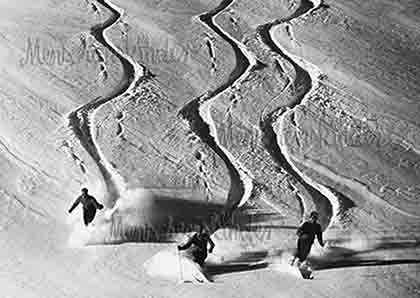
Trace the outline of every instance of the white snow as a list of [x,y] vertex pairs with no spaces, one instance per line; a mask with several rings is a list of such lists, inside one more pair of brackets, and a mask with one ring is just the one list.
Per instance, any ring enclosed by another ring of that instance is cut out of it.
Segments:
[[[84,185],[102,204],[106,200],[105,185],[96,164],[69,129],[63,128],[71,111],[83,110],[89,102],[118,90],[124,74],[119,62],[105,61],[108,78],[102,86],[97,84],[98,64],[71,66],[40,65],[20,67],[18,63],[27,35],[53,36],[57,40],[77,40],[77,36],[88,36],[91,28],[108,20],[112,13],[97,1],[14,0],[1,2],[0,46],[2,69],[0,73],[0,253],[0,271],[1,297],[14,298],[21,297],[48,298],[65,297],[84,298],[143,297],[388,297],[417,297],[419,293],[418,209],[414,199],[405,205],[398,198],[388,202],[366,185],[333,171],[314,160],[301,160],[289,153],[284,135],[278,135],[278,142],[288,162],[302,178],[328,198],[333,208],[333,215],[329,228],[339,220],[337,216],[341,206],[333,193],[312,174],[317,173],[372,204],[372,210],[358,205],[351,210],[351,216],[345,217],[348,230],[328,229],[325,248],[314,243],[310,259],[315,265],[315,280],[302,282],[299,272],[288,264],[295,246],[297,219],[288,216],[292,211],[278,207],[268,198],[257,198],[249,202],[254,185],[253,160],[243,163],[236,151],[224,147],[219,140],[217,119],[212,117],[212,105],[217,105],[215,96],[200,106],[200,115],[209,126],[211,134],[240,175],[244,188],[243,196],[239,198],[238,224],[219,229],[212,235],[217,245],[203,269],[194,264],[187,255],[176,248],[179,238],[188,233],[180,233],[155,241],[144,241],[129,235],[149,226],[162,224],[174,213],[186,219],[198,215],[172,202],[182,201],[188,206],[207,211],[213,202],[206,202],[199,192],[192,192],[190,188],[146,189],[140,183],[131,187],[113,164],[115,156],[130,169],[153,155],[145,145],[137,163],[131,163],[130,156],[121,151],[111,157],[108,152],[119,150],[120,138],[111,141],[111,149],[100,142],[98,125],[113,130],[112,124],[99,122],[102,105],[89,112],[89,132],[99,153],[100,161],[109,173],[120,194],[107,209],[99,211],[93,223],[87,228],[83,225],[80,205],[71,215],[66,212]],[[215,2],[105,0],[104,2],[123,16],[116,21],[132,30],[140,30],[143,24],[148,31],[155,30],[178,45],[193,42],[202,45],[203,27],[189,16],[209,10],[220,4]],[[155,79],[162,86],[172,80],[186,86],[182,94],[191,94],[207,83],[203,78],[211,78],[209,85],[215,86],[216,79],[195,73],[206,69],[207,61],[203,62],[205,48],[198,47],[196,53],[188,53],[188,60],[175,65],[180,74],[158,70]],[[286,3],[235,0],[229,3],[228,10],[235,10],[235,17],[244,20],[237,24],[244,34],[255,33],[253,28],[246,28],[246,20],[255,18],[254,24],[260,24],[272,19],[260,6],[277,7]],[[196,142],[187,153],[182,152],[169,161],[154,157],[147,161],[149,167],[156,167],[157,176],[169,169],[176,175],[193,175],[195,159],[187,156],[196,150]],[[104,30],[105,41],[134,67],[135,75],[126,92],[110,101],[119,101],[125,94],[136,94],[135,83],[145,75],[145,68],[119,48],[116,37],[121,35],[114,25]],[[249,76],[259,57],[215,20],[215,15],[212,20],[241,50],[250,64],[245,73],[230,86],[241,96],[247,96],[242,83]],[[277,41],[277,45],[287,55],[310,74],[313,86],[303,101],[302,106],[316,93],[321,73],[317,66],[290,52]],[[363,0],[337,0],[333,9],[319,12],[349,14],[349,36],[353,33],[350,20],[355,12],[343,3],[355,10]],[[215,173],[225,176],[214,179],[215,197],[225,199],[227,186],[215,182],[230,179],[219,167],[214,173],[207,162],[209,176]],[[217,74],[225,72],[225,58],[234,56],[222,51],[230,45],[220,44],[221,39],[213,39],[213,46],[217,49],[218,63]],[[151,128],[138,127],[131,114],[123,112],[124,128],[143,130]],[[390,188],[402,196],[405,189],[418,190],[387,182],[380,190],[385,195]],[[274,124],[277,132],[284,130],[288,118],[294,110],[289,110]],[[298,30],[308,25],[297,22],[293,34],[303,48],[307,45]],[[185,19],[185,26],[177,34],[167,29]],[[254,110],[261,98],[246,98],[250,110]],[[182,141],[187,139],[184,128],[170,136]],[[415,156],[418,150],[408,139],[403,145]],[[158,132],[149,131],[157,141],[167,129],[159,127]],[[384,219],[376,215],[385,209],[394,215]],[[176,101],[176,109],[186,103],[187,98]],[[413,181],[416,177],[417,168],[407,174]],[[307,16],[321,4],[321,0],[313,1],[314,7]],[[312,169],[311,174],[299,169],[301,165]],[[267,175],[261,184],[275,182]],[[106,58],[106,48],[95,43]],[[365,225],[353,229],[360,219]],[[407,66],[407,81],[413,73]],[[413,60],[411,67],[416,71],[418,63]],[[411,80],[407,87],[418,88]],[[398,140],[404,140],[404,136],[390,136]],[[267,239],[258,238],[262,230]]]

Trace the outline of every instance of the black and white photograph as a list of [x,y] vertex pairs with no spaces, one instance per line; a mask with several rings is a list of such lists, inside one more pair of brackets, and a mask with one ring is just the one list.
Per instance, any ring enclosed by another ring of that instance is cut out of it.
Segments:
[[0,223],[0,298],[272,298],[276,297],[393,298],[420,297],[420,0],[7,0],[0,0]]

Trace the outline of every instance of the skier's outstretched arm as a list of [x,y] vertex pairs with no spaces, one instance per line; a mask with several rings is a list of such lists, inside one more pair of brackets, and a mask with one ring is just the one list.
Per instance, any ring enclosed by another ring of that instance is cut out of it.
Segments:
[[80,198],[77,198],[76,200],[68,211],[70,213],[77,207],[80,202]]
[[209,252],[212,253],[213,250],[215,246],[215,244],[210,237],[209,235],[208,238],[208,239],[210,246]]
[[96,208],[100,210],[103,209],[104,206],[97,201],[93,196],[92,198],[93,200]]

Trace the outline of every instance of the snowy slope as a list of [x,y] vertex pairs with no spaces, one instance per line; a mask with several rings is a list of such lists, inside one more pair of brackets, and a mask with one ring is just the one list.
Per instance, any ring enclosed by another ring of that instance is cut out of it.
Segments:
[[[182,1],[84,0],[66,1],[44,0],[33,2],[18,0],[1,2],[0,57],[2,66],[0,76],[0,211],[0,280],[4,297],[272,297],[415,297],[420,294],[419,205],[420,133],[417,97],[419,88],[418,21],[419,4],[415,1],[297,1]],[[314,280],[303,281],[286,265],[295,245],[295,229],[311,210],[318,209],[328,245],[324,249],[315,244],[309,261],[316,270]],[[179,275],[194,276],[196,268],[175,253],[175,244],[202,222],[207,223],[217,247],[209,258],[206,273],[213,283],[178,284]],[[69,216],[68,209],[84,185],[105,207],[88,230],[82,226],[80,208]]]

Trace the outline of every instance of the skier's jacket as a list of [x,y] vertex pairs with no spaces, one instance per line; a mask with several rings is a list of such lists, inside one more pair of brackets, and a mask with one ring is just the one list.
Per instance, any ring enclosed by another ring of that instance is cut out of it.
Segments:
[[214,244],[210,237],[207,233],[203,233],[199,234],[200,233],[195,233],[188,241],[187,243],[178,247],[182,250],[187,249],[192,245],[198,250],[203,253],[207,254],[207,244],[210,243],[211,249],[210,247],[210,251],[212,251],[215,245]]
[[323,243],[322,236],[322,231],[321,226],[319,223],[315,223],[308,221],[306,221],[299,227],[296,233],[299,237],[299,238],[304,237],[306,238],[308,242],[312,244],[314,242],[315,236],[318,238],[319,243]]
[[96,199],[92,196],[88,194],[83,194],[79,196],[73,204],[69,211],[70,212],[72,212],[74,208],[76,208],[80,202],[82,205],[84,210],[100,209],[104,208],[103,207],[103,205],[97,202]]

